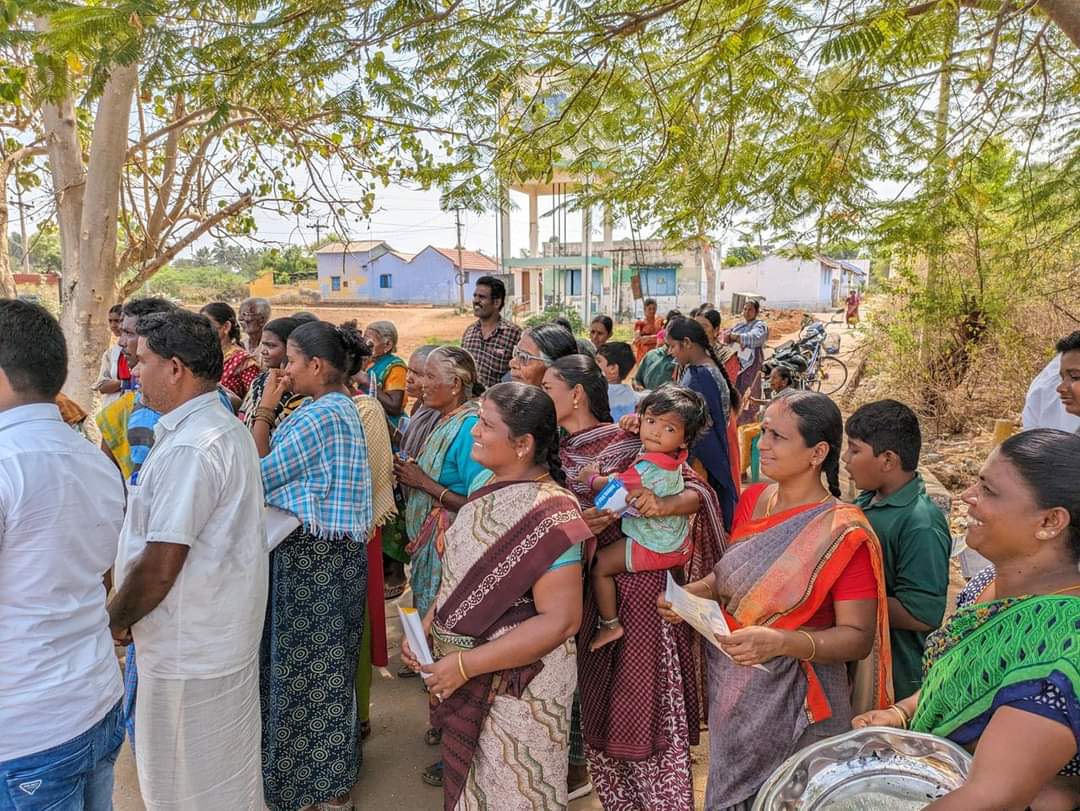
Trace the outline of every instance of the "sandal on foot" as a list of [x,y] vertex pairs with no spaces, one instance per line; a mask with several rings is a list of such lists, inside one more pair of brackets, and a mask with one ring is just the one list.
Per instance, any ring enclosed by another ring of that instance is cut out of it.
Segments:
[[440,760],[424,769],[422,773],[422,780],[425,784],[441,788],[443,785],[443,762]]

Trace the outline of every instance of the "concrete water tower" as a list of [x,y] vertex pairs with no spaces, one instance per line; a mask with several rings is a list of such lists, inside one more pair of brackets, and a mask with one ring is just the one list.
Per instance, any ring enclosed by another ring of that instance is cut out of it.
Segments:
[[[596,313],[612,308],[614,289],[611,254],[613,225],[610,210],[603,211],[601,244],[594,247],[592,228],[592,208],[587,206],[580,209],[582,237],[572,256],[565,251],[567,214],[569,208],[577,204],[576,197],[592,183],[603,177],[603,168],[595,167],[586,177],[570,170],[574,156],[563,148],[562,159],[554,163],[541,177],[500,179],[500,241],[499,262],[503,273],[513,277],[513,299],[518,309],[530,313],[541,312],[547,304],[564,303],[577,308],[587,325]],[[527,196],[529,219],[529,256],[524,258],[511,257],[510,192],[523,194]],[[520,88],[516,98],[508,102],[511,108],[522,98],[544,105],[544,116],[557,116],[568,95],[554,87],[547,93],[537,93],[540,80],[534,79],[530,86]],[[550,198],[554,244],[542,252],[539,225],[540,197]],[[605,250],[604,256],[595,256],[595,247]]]

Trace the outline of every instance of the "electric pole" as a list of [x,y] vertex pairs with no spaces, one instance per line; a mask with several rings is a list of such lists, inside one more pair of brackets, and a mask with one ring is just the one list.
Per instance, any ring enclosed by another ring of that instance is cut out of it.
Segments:
[[465,304],[465,293],[464,289],[465,277],[465,273],[463,265],[463,256],[461,211],[460,208],[455,208],[455,216],[457,240],[456,246],[457,254],[457,272],[456,277],[459,288],[459,306],[464,308]]

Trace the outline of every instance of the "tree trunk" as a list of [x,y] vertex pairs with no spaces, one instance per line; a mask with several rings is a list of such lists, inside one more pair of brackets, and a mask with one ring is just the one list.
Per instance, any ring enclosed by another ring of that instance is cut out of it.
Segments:
[[139,64],[113,67],[97,106],[88,162],[84,168],[79,148],[71,99],[46,109],[46,123],[57,204],[63,261],[63,306],[61,323],[67,339],[70,359],[65,394],[89,410],[100,354],[107,342],[107,312],[117,296],[116,242],[120,184],[126,156],[130,113]]
[[[5,174],[0,177],[0,298],[14,298],[18,295],[10,261],[8,236],[9,216],[9,206],[7,198],[7,175]],[[24,240],[22,248],[24,252],[28,249]]]
[[706,301],[719,309],[719,304],[716,299],[717,285],[715,266],[713,260],[713,242],[706,236],[701,236],[699,240],[700,249],[702,253],[703,271],[706,278]]
[[1039,0],[1038,7],[1047,14],[1054,23],[1061,29],[1077,48],[1080,48],[1080,0]]
[[[948,178],[948,149],[949,111],[951,99],[952,52],[957,29],[959,10],[957,6],[951,11],[952,17],[943,45],[942,65],[939,77],[939,88],[935,120],[934,155],[927,169],[932,209],[931,220],[931,238],[927,253],[927,297],[932,300],[940,293],[943,284],[944,234],[944,215]],[[929,364],[937,348],[937,339],[940,334],[940,318],[930,314],[931,308],[927,308],[927,314],[924,319],[920,355],[924,364]]]

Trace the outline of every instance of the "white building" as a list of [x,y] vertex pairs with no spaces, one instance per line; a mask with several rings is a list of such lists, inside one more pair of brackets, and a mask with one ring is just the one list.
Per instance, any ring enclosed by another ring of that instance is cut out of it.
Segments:
[[733,297],[740,294],[763,297],[766,306],[773,308],[786,308],[822,311],[839,306],[850,290],[865,288],[869,277],[870,259],[843,260],[820,256],[809,258],[789,258],[773,252],[757,261],[734,267],[720,267],[717,272],[718,302],[731,302]]

